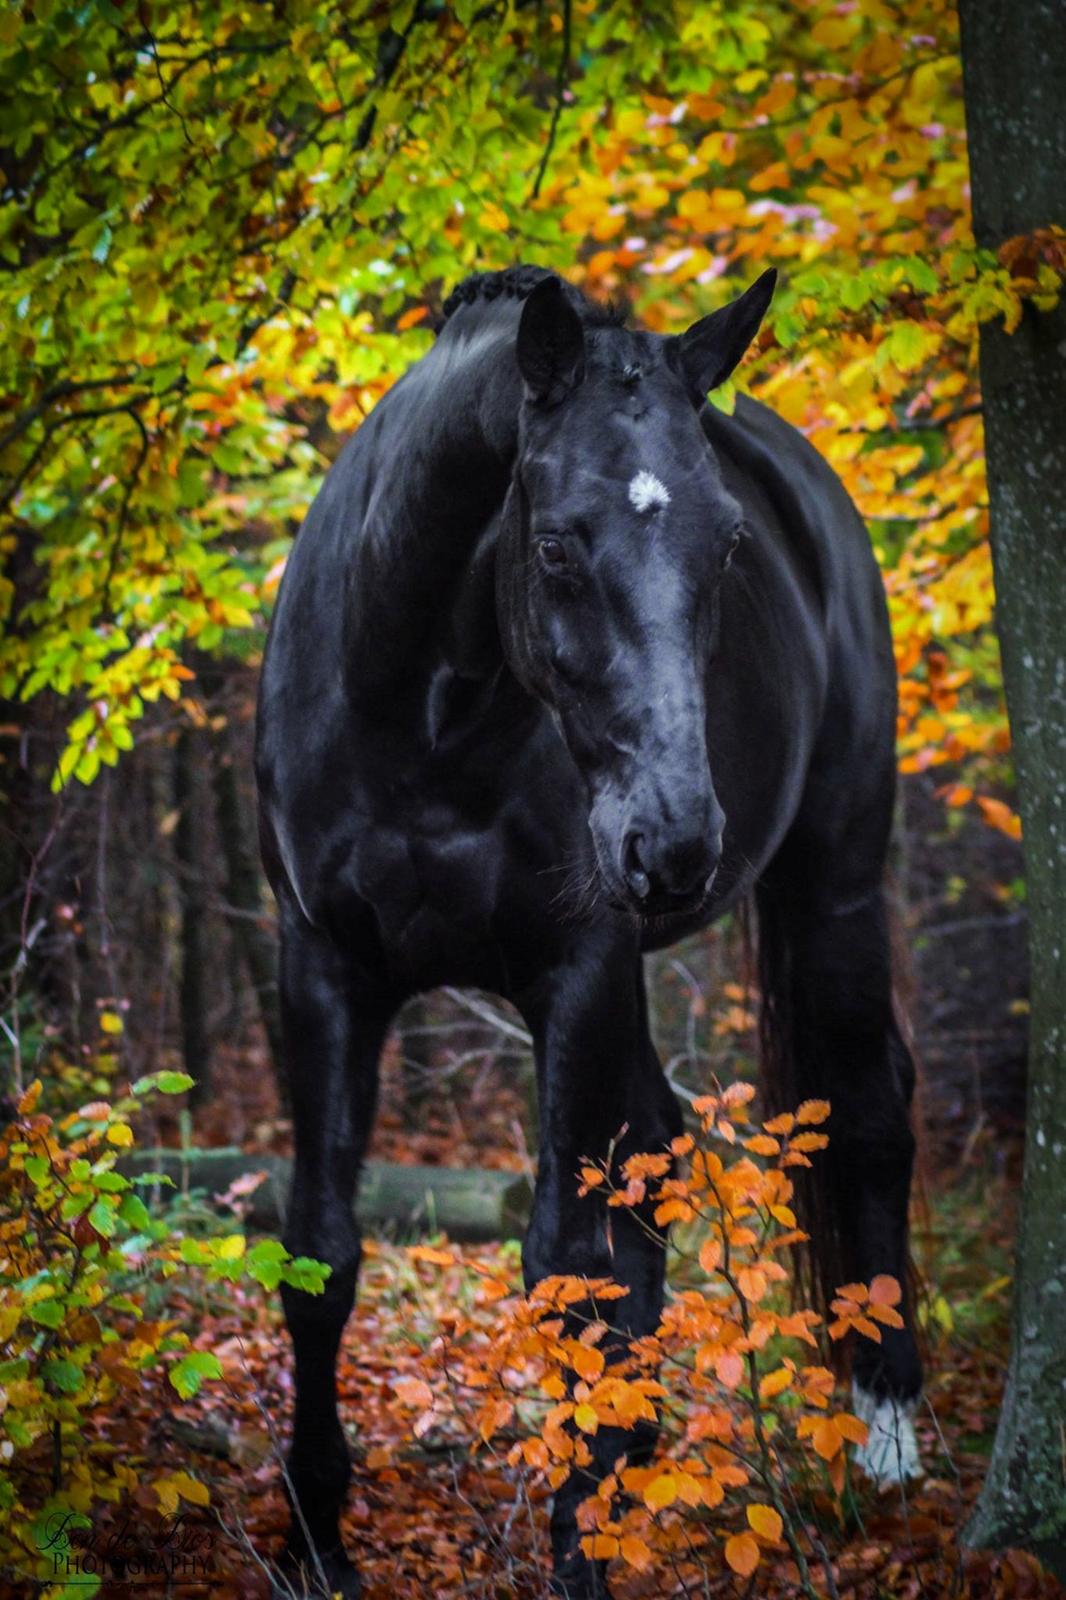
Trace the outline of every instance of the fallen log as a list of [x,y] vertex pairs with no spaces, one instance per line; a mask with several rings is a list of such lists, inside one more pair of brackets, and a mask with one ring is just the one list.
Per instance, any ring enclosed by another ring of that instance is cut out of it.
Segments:
[[[364,1230],[397,1238],[441,1231],[458,1242],[476,1242],[519,1237],[524,1231],[531,1203],[531,1185],[524,1175],[508,1171],[421,1166],[371,1162],[363,1167],[356,1208]],[[292,1168],[292,1159],[271,1153],[255,1154],[228,1147],[215,1149],[148,1149],[124,1158],[119,1167],[129,1176],[157,1172],[171,1179],[179,1191],[204,1191],[210,1203],[221,1206],[230,1187],[263,1172],[263,1180],[242,1200],[248,1228],[276,1233],[282,1231]]]

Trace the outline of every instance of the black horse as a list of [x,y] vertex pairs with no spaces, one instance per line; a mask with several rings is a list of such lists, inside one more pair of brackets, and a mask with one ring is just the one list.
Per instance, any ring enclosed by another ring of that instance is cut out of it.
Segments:
[[[353,1300],[361,1249],[352,1196],[374,1115],[379,1053],[392,1017],[407,997],[442,983],[477,986],[513,1000],[534,1036],[541,1110],[538,1184],[523,1259],[528,1284],[552,1273],[614,1274],[632,1291],[619,1305],[633,1335],[655,1327],[663,1296],[663,1250],[620,1216],[608,1256],[603,1208],[576,1197],[579,1158],[602,1156],[623,1124],[630,1130],[616,1154],[663,1147],[682,1122],[651,1041],[640,955],[700,928],[755,891],[767,1001],[790,1096],[823,1095],[833,1103],[826,1171],[829,1219],[818,1240],[849,1279],[905,1274],[914,1068],[894,1019],[882,877],[894,794],[895,673],[882,587],[864,527],[836,476],[795,429],[746,398],[730,418],[705,403],[752,342],[773,292],[773,273],[675,339],[631,329],[547,271],[523,267],[472,277],[450,296],[437,343],[387,394],[340,456],[311,509],[287,566],[263,667],[256,748],[264,861],[280,907],[282,997],[297,1153],[285,1242],[332,1265],[324,1295],[282,1290],[297,1370],[288,1563],[308,1587],[360,1591],[337,1529],[351,1469],[336,1406],[335,1355]],[[916,1470],[911,1411],[922,1375],[910,1324],[853,1352],[857,1402],[873,1425],[864,1464],[878,1478]],[[580,1553],[574,1510],[591,1486],[577,1477],[557,1494],[551,1519],[556,1592],[572,1597],[606,1593],[601,1570]],[[594,1442],[598,1470],[606,1471],[632,1438],[601,1429]]]

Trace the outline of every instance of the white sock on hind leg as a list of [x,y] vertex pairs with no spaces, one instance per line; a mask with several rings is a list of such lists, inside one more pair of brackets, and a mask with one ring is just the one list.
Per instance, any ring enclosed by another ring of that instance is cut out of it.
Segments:
[[901,1401],[886,1397],[880,1399],[853,1382],[852,1391],[854,1414],[869,1427],[867,1442],[855,1449],[854,1462],[863,1473],[882,1487],[921,1476],[922,1471],[913,1420],[917,1407],[917,1399]]

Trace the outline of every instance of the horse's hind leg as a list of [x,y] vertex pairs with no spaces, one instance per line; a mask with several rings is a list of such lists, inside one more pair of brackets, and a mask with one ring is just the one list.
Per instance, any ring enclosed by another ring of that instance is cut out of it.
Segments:
[[354,1188],[374,1115],[380,1049],[388,1024],[388,1010],[362,1002],[349,955],[295,916],[283,919],[280,977],[283,1025],[294,1116],[295,1162],[284,1240],[289,1252],[326,1261],[332,1269],[322,1294],[314,1295],[283,1285],[282,1301],[295,1352],[295,1413],[287,1483],[293,1518],[277,1593],[341,1594],[347,1600],[359,1595],[360,1582],[342,1547],[338,1522],[351,1474],[348,1451],[337,1408],[335,1366],[342,1332],[353,1304],[362,1245],[353,1213]]
[[[855,851],[819,849],[816,842],[791,840],[758,891],[764,993],[771,1050],[765,1069],[779,1110],[807,1097],[827,1098],[833,1108],[827,1127],[830,1143],[810,1179],[812,1250],[827,1292],[845,1282],[892,1275],[906,1290],[908,1209],[915,1145],[909,1113],[915,1077],[913,1062],[894,1017],[889,937],[879,857],[866,857],[877,877],[854,872]],[[880,1481],[900,1480],[920,1470],[911,1418],[923,1378],[906,1294],[903,1329],[883,1329],[880,1343],[856,1336],[851,1355],[857,1408],[870,1427],[870,1438],[856,1459],[866,1472]]]

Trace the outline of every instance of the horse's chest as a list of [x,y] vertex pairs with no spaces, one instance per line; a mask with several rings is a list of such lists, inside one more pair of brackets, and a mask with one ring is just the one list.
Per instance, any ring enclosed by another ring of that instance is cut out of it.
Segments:
[[359,895],[373,907],[387,963],[404,982],[419,987],[447,982],[467,982],[487,986],[500,984],[499,959],[493,927],[503,855],[496,826],[475,825],[446,808],[426,806],[413,816],[396,823],[382,823],[365,842],[355,869]]

